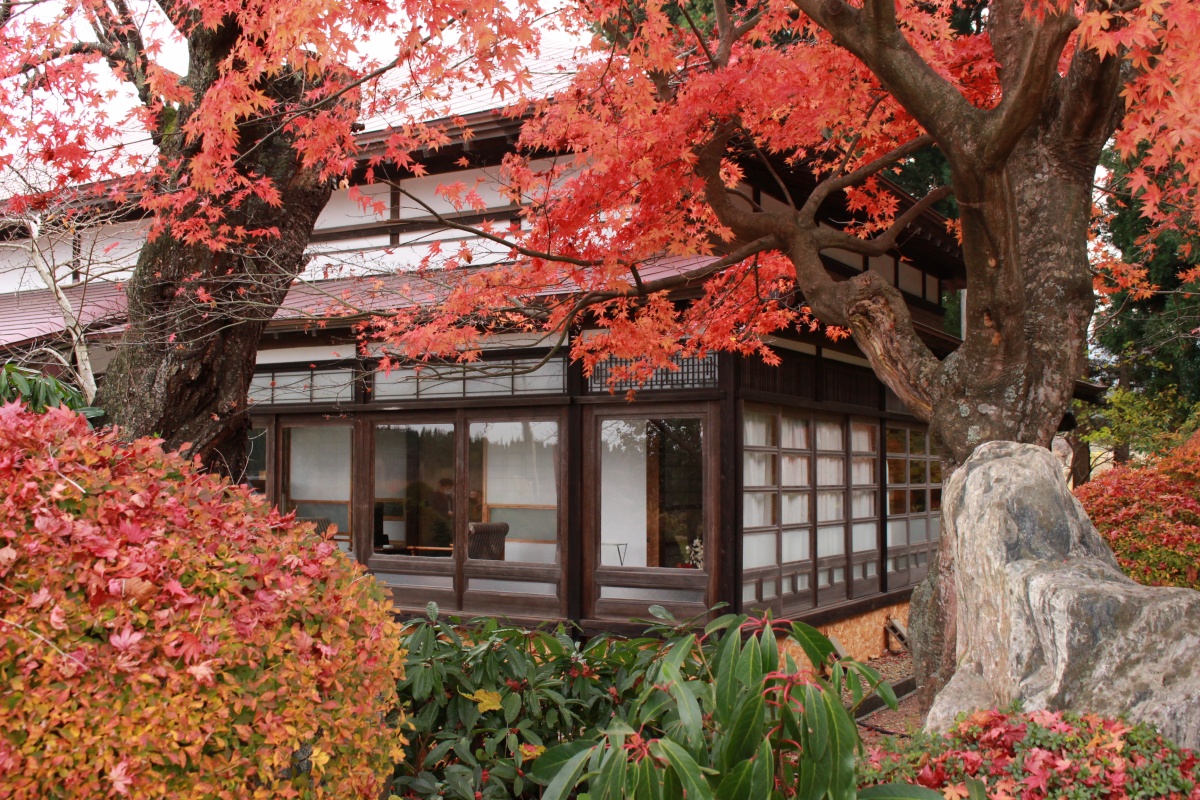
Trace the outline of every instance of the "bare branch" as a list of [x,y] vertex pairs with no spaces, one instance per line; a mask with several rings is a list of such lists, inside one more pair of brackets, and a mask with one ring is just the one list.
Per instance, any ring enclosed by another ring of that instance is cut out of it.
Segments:
[[899,235],[923,213],[935,204],[953,193],[952,186],[942,186],[930,192],[897,217],[884,233],[871,239],[864,239],[831,228],[817,228],[813,238],[820,249],[827,249],[836,247],[865,255],[883,255],[896,247]]
[[537,258],[584,267],[598,266],[603,263],[596,260],[576,258],[532,249],[477,227],[462,224],[440,213],[428,203],[405,189],[400,184],[392,183],[392,187],[398,190],[401,195],[408,198],[420,206],[439,223],[453,229],[469,233],[510,248],[515,252],[530,258]]
[[869,163],[858,168],[852,172],[830,177],[822,181],[808,197],[798,213],[806,220],[814,219],[819,208],[833,193],[860,183],[889,165],[914,153],[933,143],[933,137],[927,134],[915,138]]

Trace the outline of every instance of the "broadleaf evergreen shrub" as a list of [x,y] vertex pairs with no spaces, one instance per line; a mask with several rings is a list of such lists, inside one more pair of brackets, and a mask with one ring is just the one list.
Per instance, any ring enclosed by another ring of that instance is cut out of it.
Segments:
[[113,432],[92,433],[81,416],[60,408],[36,415],[16,403],[0,406],[0,794],[10,799],[133,797],[148,798],[375,798],[399,754],[400,734],[383,721],[396,704],[395,682],[403,673],[397,626],[376,582],[310,526],[281,515],[246,489],[200,473],[195,465],[150,439],[121,443]]
[[1149,727],[1091,715],[1044,711],[1022,712],[1012,709],[979,711],[961,718],[947,736],[918,735],[906,743],[889,742],[869,748],[859,767],[859,785],[902,781],[933,789],[949,800],[985,797],[994,800],[1102,800],[1200,800],[1200,761],[1195,753],[1172,746]]
[[[398,688],[413,728],[393,789],[402,797],[471,800],[514,798],[561,798],[683,800],[802,797],[811,800],[854,797],[854,759],[861,746],[851,714],[842,704],[843,691],[856,703],[875,690],[894,705],[895,697],[876,671],[855,662],[833,662],[833,645],[807,625],[725,615],[699,632],[658,609],[651,609],[659,620],[644,638],[598,637],[579,644],[564,629],[527,631],[484,619],[465,623],[436,617],[413,623],[408,630],[406,676]],[[776,632],[792,634],[811,662],[828,670],[825,678],[781,655]],[[940,796],[920,787],[899,785],[889,797],[938,800]]]
[[1112,548],[1123,570],[1135,580],[1148,585],[1200,588],[1200,435],[1195,435],[1179,448],[1145,466],[1118,466],[1076,489],[1075,493],[1099,531]]

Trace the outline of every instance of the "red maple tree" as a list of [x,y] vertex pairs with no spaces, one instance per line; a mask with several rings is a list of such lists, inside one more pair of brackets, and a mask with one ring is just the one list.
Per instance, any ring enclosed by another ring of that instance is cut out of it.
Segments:
[[378,0],[0,0],[0,180],[37,173],[39,183],[8,196],[0,215],[11,218],[62,211],[53,199],[69,188],[73,205],[139,206],[151,234],[127,286],[128,326],[97,401],[129,436],[161,434],[172,447],[190,441],[208,465],[237,474],[245,458],[246,398],[259,336],[303,266],[312,227],[334,188],[360,163],[355,134],[364,117],[395,123],[379,157],[416,170],[412,152],[444,142],[446,131],[419,123],[444,114],[453,91],[488,83],[500,94],[525,84],[523,59],[537,42],[536,4],[526,1],[490,5],[472,0],[421,0],[395,4]]
[[[469,357],[478,338],[503,329],[562,330],[587,314],[605,330],[601,336],[575,339],[572,354],[588,368],[610,354],[633,359],[632,377],[644,376],[678,352],[715,349],[770,354],[762,334],[818,319],[836,334],[850,332],[878,375],[929,428],[949,468],[961,463],[982,443],[1000,439],[1049,445],[1081,376],[1096,289],[1150,290],[1142,270],[1099,252],[1094,265],[1088,261],[1098,161],[1107,141],[1136,161],[1127,180],[1159,231],[1191,227],[1200,219],[1200,107],[1195,88],[1200,60],[1188,39],[1200,24],[1196,3],[1137,0],[990,0],[965,5],[951,0],[774,0],[656,5],[600,0],[578,4],[589,29],[599,33],[571,88],[532,108],[522,141],[531,157],[550,151],[574,156],[547,171],[528,158],[512,157],[506,165],[510,190],[529,210],[526,232],[486,232],[513,245],[512,266],[463,273],[435,312],[417,308],[379,322],[381,336],[407,357]],[[826,272],[819,253],[834,248],[867,255],[887,254],[916,214],[950,194],[957,201],[966,278],[965,341],[952,355],[939,359],[918,336],[900,292],[872,271],[842,281]],[[930,693],[954,670],[952,543],[944,539],[938,565],[915,612],[921,636],[918,658]],[[906,205],[881,180],[895,165],[931,146],[948,161],[951,182]],[[817,188],[807,197],[792,197],[780,181],[775,205],[763,208],[739,188],[749,164],[770,175],[777,164],[813,171]],[[820,222],[822,205],[843,192],[858,220],[839,229]],[[684,287],[702,290],[701,298],[687,305],[672,303],[668,292]],[[676,260],[666,276],[647,281],[642,275],[665,256]],[[576,288],[571,295],[546,298],[546,286]],[[457,253],[437,265],[464,267]]]

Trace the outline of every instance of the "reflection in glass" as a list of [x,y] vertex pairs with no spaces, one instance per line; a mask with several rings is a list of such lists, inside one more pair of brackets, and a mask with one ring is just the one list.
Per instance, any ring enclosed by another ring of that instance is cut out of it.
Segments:
[[607,419],[600,423],[600,564],[608,566],[704,568],[703,455],[703,431],[700,419]]
[[373,539],[375,553],[432,557],[450,557],[453,551],[455,528],[455,437],[453,424],[378,425],[375,430],[375,469]]
[[316,427],[288,427],[283,429],[283,493],[280,505],[283,511],[295,511],[297,516],[315,522],[319,531],[331,524],[338,526],[335,539],[344,551],[351,551],[350,526],[350,492],[351,428],[345,425]]
[[914,459],[909,461],[909,478],[908,483],[916,485],[927,483],[926,462],[922,460],[916,460]]
[[906,483],[906,462],[904,458],[887,458],[887,483],[894,485]]
[[248,458],[244,482],[260,493],[266,493],[268,438],[266,428],[255,428],[249,430],[248,449]]
[[888,428],[886,432],[886,452],[893,453],[903,454],[907,452],[906,434],[906,429]]
[[558,423],[553,421],[505,421],[470,424],[470,485],[468,495],[468,521],[475,524],[468,527],[467,558],[546,563],[555,563],[559,528],[557,468]]

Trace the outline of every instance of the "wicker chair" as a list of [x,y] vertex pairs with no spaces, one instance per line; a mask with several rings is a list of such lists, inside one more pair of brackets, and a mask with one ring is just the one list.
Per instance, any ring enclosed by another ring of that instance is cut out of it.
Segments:
[[509,524],[505,522],[473,522],[468,524],[468,556],[472,559],[495,560],[505,560],[505,540],[510,528]]

